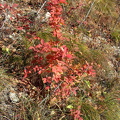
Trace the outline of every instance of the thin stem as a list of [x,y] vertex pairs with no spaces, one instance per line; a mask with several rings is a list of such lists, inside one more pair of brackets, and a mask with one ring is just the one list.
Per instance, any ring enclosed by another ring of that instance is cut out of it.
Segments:
[[79,25],[79,28],[81,26],[86,19],[90,13],[95,2],[95,0],[91,3],[91,4],[90,8],[87,13],[83,20],[82,21]]
[[45,1],[42,5],[40,9],[38,10],[37,14],[39,14],[39,13],[42,9],[46,3],[48,1]]

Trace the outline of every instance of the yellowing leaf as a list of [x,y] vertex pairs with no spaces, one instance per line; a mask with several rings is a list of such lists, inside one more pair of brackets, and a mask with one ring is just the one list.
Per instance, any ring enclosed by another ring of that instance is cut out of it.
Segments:
[[73,109],[73,106],[72,105],[68,105],[67,108],[69,109]]

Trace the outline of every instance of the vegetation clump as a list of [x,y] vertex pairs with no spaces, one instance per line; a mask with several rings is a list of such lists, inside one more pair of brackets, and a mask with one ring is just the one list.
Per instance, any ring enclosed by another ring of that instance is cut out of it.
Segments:
[[[113,119],[118,120],[120,119],[119,92],[120,88],[119,87],[120,82],[119,79],[119,50],[120,38],[118,29],[120,26],[118,23],[119,19],[119,13],[118,15],[119,8],[115,1],[100,0],[96,1],[92,0],[86,0],[82,1],[74,0],[75,1],[67,0],[54,0],[44,1],[19,1],[8,1],[0,4],[0,22],[1,20],[0,28],[1,32],[0,53],[0,66],[5,69],[7,74],[15,77],[18,79],[16,85],[18,90],[19,102],[19,113],[12,119],[35,120],[109,120]],[[2,70],[0,70],[0,84],[4,87],[0,87],[0,92],[4,89],[6,81],[8,78],[4,77]]]

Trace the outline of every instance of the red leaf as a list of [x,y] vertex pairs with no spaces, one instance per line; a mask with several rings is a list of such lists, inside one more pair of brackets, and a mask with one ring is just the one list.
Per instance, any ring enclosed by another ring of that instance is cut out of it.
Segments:
[[13,4],[12,6],[13,8],[18,6],[18,4]]
[[44,40],[42,38],[41,40],[41,44],[43,45],[44,44]]
[[52,72],[57,73],[63,73],[63,67],[61,66],[53,66],[52,68]]
[[17,30],[23,30],[23,27],[18,27]]
[[63,3],[67,4],[66,0],[59,0],[59,3]]
[[71,54],[67,54],[66,57],[70,59],[74,58],[73,57]]
[[52,48],[52,51],[57,52],[58,50],[58,48],[54,48],[56,47]]
[[8,18],[12,21],[13,19],[13,17]]
[[120,101],[120,98],[117,98],[118,101]]
[[5,7],[1,4],[0,3],[0,7],[4,8]]

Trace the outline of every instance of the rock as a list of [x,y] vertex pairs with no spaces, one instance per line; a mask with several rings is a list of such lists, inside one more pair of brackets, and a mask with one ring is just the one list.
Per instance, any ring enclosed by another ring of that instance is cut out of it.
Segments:
[[47,22],[51,16],[50,12],[46,12],[44,17],[42,21],[43,22]]
[[15,90],[12,88],[12,90],[10,90],[9,95],[9,97],[12,103],[16,103],[19,102],[19,99],[17,94]]

